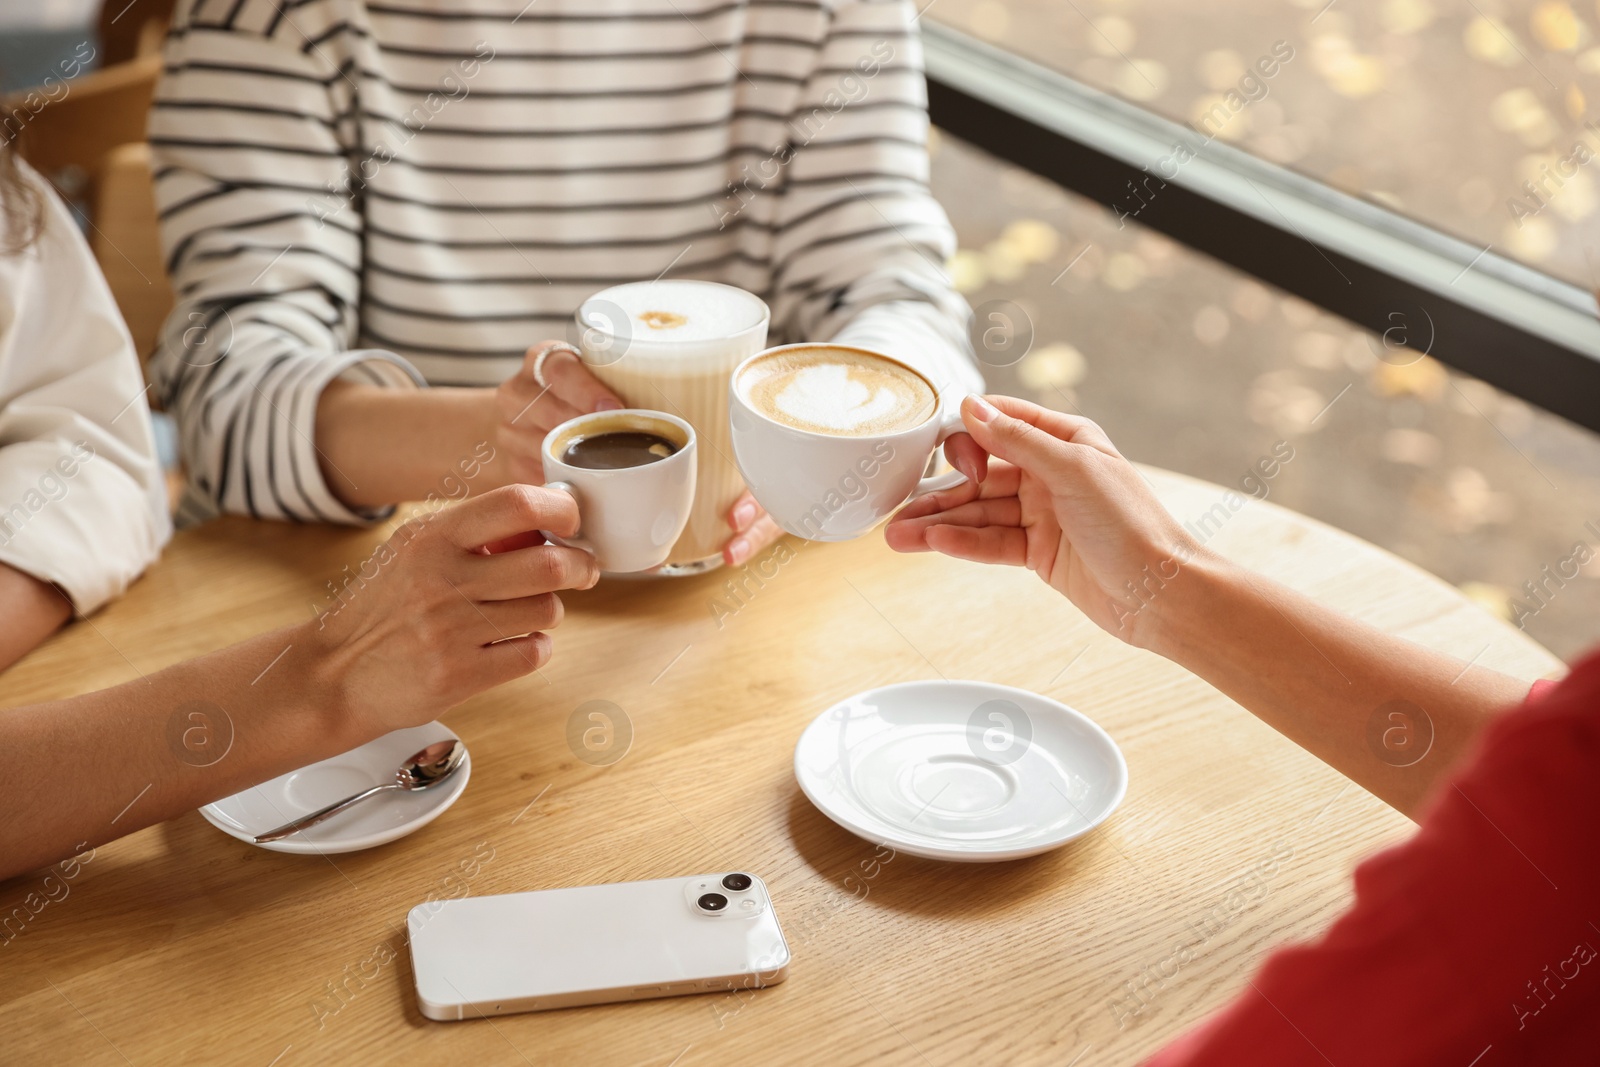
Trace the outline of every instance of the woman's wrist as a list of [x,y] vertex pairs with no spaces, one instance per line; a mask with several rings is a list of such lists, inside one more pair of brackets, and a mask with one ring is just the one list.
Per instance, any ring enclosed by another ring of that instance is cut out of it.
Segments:
[[360,745],[385,731],[375,726],[370,701],[352,685],[354,658],[347,642],[340,637],[339,629],[325,617],[293,626],[285,635],[285,641],[297,649],[305,649],[305,659],[294,673],[300,680],[299,691],[288,695],[293,703],[303,703],[311,712],[322,737],[339,742],[338,751],[345,751]]
[[1250,592],[1250,580],[1243,570],[1216,553],[1197,546],[1183,560],[1175,556],[1155,575],[1156,581],[1143,583],[1130,643],[1192,669],[1215,645],[1218,638],[1227,633],[1240,594]]
[[467,480],[475,491],[506,483],[505,460],[498,442],[495,390],[487,387],[436,387],[424,390],[385,388],[366,384],[336,381],[328,385],[320,398],[316,418],[316,441],[329,487],[350,507],[379,507],[405,502],[461,496],[460,483]]

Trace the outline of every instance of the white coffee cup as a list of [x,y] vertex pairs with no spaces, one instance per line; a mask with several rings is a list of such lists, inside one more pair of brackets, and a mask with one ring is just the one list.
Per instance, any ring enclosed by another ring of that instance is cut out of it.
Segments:
[[745,370],[763,359],[789,351],[835,349],[875,356],[914,374],[937,397],[937,390],[921,373],[888,355],[848,346],[809,343],[781,346],[749,357],[734,370],[729,387],[729,413],[735,461],[753,496],[785,532],[815,541],[844,541],[863,535],[894,512],[913,495],[950,488],[967,479],[957,470],[922,478],[932,452],[950,436],[965,429],[958,413],[941,416],[936,402],[921,423],[895,431],[852,435],[806,430],[780,422],[757,409],[740,386]]
[[[664,564],[687,522],[695,499],[697,442],[694,429],[683,419],[666,413],[639,409],[624,409],[585,414],[556,426],[544,439],[542,458],[546,487],[569,493],[578,504],[581,525],[577,537],[562,538],[546,533],[551,542],[592,552],[602,572],[621,573],[644,571]],[[631,431],[654,434],[678,446],[671,455],[635,466],[607,470],[576,466],[561,458],[573,443],[600,434]]]

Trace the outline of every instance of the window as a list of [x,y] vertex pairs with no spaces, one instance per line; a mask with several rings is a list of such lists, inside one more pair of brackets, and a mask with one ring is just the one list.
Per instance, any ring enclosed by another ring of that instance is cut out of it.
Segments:
[[[1218,262],[1227,252],[1199,241],[1199,250],[1121,215],[1108,196],[1083,197],[997,157],[1016,158],[1037,170],[1036,145],[993,136],[981,152],[946,130],[935,131],[934,190],[956,223],[961,249],[950,264],[958,284],[979,311],[979,327],[1004,322],[999,344],[983,354],[992,388],[1097,419],[1132,458],[1230,485],[1281,440],[1295,449],[1269,499],[1353,532],[1460,586],[1486,608],[1521,624],[1557,654],[1573,656],[1592,642],[1600,604],[1600,561],[1574,561],[1580,545],[1600,556],[1600,436],[1416,351],[1397,356],[1380,331],[1362,329],[1317,305]],[[1424,222],[1422,241],[1458,237],[1506,257],[1524,291],[1554,293],[1584,284],[1587,179],[1570,179],[1524,227],[1543,219],[1555,239],[1510,244],[1508,194],[1486,207],[1481,190],[1513,175],[1577,126],[1551,107],[1565,83],[1557,69],[1582,74],[1582,52],[1534,52],[1527,15],[1500,13],[1509,38],[1563,86],[1552,96],[1532,62],[1506,65],[1469,17],[1385,2],[1345,16],[1337,4],[1318,18],[1288,63],[1281,62],[1268,90],[1224,123],[1218,142]],[[925,20],[936,119],[950,66],[949,27],[996,43],[1169,119],[1195,122],[1198,105],[1289,35],[1260,29],[1281,15],[1286,27],[1305,26],[1318,12],[1280,1],[1208,5],[937,0]],[[1558,131],[1542,147],[1531,145],[1532,127],[1500,129],[1489,118],[1520,105],[1497,102],[1520,86],[1536,99]]]

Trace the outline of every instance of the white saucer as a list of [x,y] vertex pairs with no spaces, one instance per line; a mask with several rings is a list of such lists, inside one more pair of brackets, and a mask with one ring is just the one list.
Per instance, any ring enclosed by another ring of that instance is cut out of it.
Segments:
[[795,773],[803,792],[827,817],[861,837],[919,857],[968,862],[989,862],[1016,859],[1051,850],[1090,832],[1110,815],[1126,793],[1128,774],[1122,753],[1104,730],[1082,714],[1058,702],[1021,689],[975,681],[917,681],[868,690],[827,709],[805,729],[795,751]]
[[[395,773],[407,758],[434,742],[459,739],[453,731],[436,721],[421,726],[395,731],[352,750],[286,774],[201,808],[201,814],[212,824],[233,837],[254,844],[251,838],[342,798],[394,779]],[[406,793],[395,790],[376,795],[318,825],[284,839],[257,846],[268,850],[298,854],[330,854],[362,850],[393,841],[426,825],[450,807],[466,788],[471,772],[470,753],[450,779],[424,792]]]

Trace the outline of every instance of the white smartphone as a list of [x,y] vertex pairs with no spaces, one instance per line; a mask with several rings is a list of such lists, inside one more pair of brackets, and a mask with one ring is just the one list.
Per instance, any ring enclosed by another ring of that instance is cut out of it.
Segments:
[[436,901],[414,907],[408,915],[409,944],[420,1008],[430,1020],[456,1020],[549,1009],[773,985],[786,979],[790,955],[764,882],[745,872],[728,873]]

